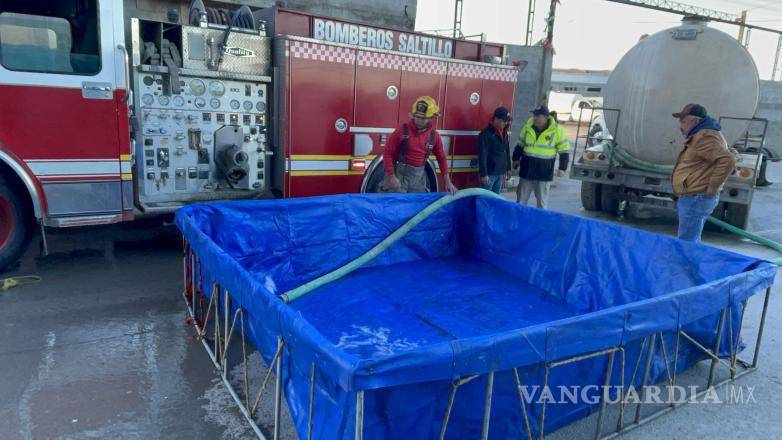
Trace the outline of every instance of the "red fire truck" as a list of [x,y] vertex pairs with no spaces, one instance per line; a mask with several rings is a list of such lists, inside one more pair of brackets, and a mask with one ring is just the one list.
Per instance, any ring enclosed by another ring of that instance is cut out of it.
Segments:
[[[477,185],[477,135],[496,106],[512,107],[518,70],[501,64],[505,49],[500,45],[451,39],[323,17],[277,7],[253,11],[245,6],[232,11],[204,6],[200,0],[194,1],[187,17],[156,21],[125,17],[120,2],[105,0],[16,1],[0,2],[0,271],[16,260],[25,249],[36,224],[42,228],[117,223],[147,215],[169,213],[189,202],[269,197],[295,197],[354,192],[374,192],[383,176],[382,152],[388,135],[405,119],[416,96],[430,95],[441,105],[437,126],[444,140],[454,182],[461,187]],[[428,164],[430,190],[437,190],[442,184],[435,160]]]

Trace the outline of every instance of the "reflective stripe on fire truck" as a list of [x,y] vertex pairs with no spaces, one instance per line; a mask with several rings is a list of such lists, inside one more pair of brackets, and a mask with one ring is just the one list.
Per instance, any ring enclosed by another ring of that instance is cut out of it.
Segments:
[[[374,160],[376,156],[372,155],[358,157],[346,155],[292,155],[286,166],[286,171],[293,176],[324,176],[347,175],[362,175],[366,172],[362,170],[350,170],[350,161],[353,159],[362,159],[368,161]],[[452,172],[477,172],[477,155],[456,155],[452,158],[448,158]],[[434,155],[430,155],[430,159],[434,164],[435,168],[439,173],[439,166]]]
[[[53,177],[91,177],[89,176],[102,177],[111,176],[116,177],[120,176],[126,180],[130,180],[132,166],[129,155],[123,155],[122,160],[112,159],[84,159],[80,160],[60,159],[32,159],[24,161],[36,177],[42,178]],[[129,159],[124,160],[125,156]]]

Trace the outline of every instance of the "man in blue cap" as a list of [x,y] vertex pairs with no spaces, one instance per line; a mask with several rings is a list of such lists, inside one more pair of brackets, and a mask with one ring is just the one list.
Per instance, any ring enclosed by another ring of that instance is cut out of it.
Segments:
[[570,145],[564,130],[550,114],[549,109],[545,106],[540,106],[532,111],[532,116],[521,129],[513,155],[514,166],[519,168],[520,183],[517,189],[517,202],[526,205],[531,195],[535,194],[538,208],[547,208],[549,187],[554,175],[554,171],[557,155],[559,155],[559,167],[556,172],[559,177],[564,176],[569,160],[569,153]]

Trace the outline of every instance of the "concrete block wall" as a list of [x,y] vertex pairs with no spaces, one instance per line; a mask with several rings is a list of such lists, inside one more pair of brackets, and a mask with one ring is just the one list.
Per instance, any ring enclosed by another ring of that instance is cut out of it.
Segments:
[[[521,70],[518,76],[514,101],[514,117],[511,129],[513,133],[518,132],[529,116],[529,111],[538,106],[547,95],[550,89],[551,77],[551,56],[547,57],[546,65],[541,73],[541,67],[543,60],[543,48],[539,46],[528,46],[506,45],[506,64],[511,64],[515,61],[526,62],[526,67]],[[540,86],[542,80],[545,97],[540,95]]]

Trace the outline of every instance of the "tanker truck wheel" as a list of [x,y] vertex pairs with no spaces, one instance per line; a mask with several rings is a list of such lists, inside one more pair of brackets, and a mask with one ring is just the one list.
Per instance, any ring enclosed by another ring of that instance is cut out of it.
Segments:
[[750,206],[741,204],[731,203],[727,203],[725,208],[724,221],[732,225],[746,230],[749,220]]
[[31,228],[29,214],[25,206],[12,187],[0,176],[0,273],[4,272],[10,268],[17,261],[26,250],[29,244]]
[[581,198],[582,206],[588,211],[601,211],[601,194],[603,185],[591,182],[581,181]]
[[608,214],[617,215],[619,210],[619,205],[622,200],[623,192],[621,188],[613,185],[601,185],[602,189],[600,198],[602,210]]
[[767,178],[767,171],[768,159],[765,154],[762,156],[762,160],[758,175],[756,182],[756,185],[762,187],[770,186],[772,183]]

